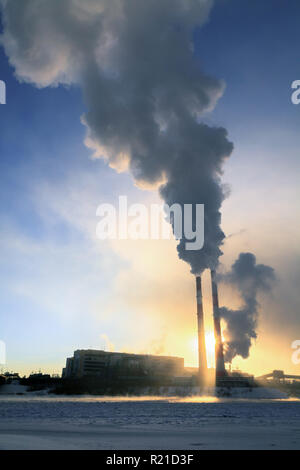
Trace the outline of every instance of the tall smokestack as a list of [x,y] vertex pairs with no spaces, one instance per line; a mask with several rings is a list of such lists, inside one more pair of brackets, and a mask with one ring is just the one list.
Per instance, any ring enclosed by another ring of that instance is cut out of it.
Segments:
[[199,379],[200,383],[203,383],[205,379],[207,370],[207,365],[206,352],[205,341],[204,318],[203,311],[202,292],[202,288],[201,277],[197,275],[196,280],[197,306],[197,311],[198,333],[198,361]]
[[216,372],[216,381],[220,377],[224,377],[226,374],[224,359],[222,339],[221,334],[220,317],[219,306],[218,293],[218,289],[216,281],[216,274],[214,270],[211,270],[212,293],[213,299],[213,312],[214,322],[215,344],[215,350]]

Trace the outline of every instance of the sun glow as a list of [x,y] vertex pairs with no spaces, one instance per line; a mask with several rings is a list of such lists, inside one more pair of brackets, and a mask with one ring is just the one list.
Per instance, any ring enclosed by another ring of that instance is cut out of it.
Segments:
[[[207,331],[205,334],[205,340],[206,350],[207,362],[208,368],[214,368],[215,366],[215,341],[214,332],[212,331]],[[197,358],[198,352],[198,338],[194,336],[191,342],[191,346]]]
[[212,331],[208,331],[205,335],[205,340],[207,359],[207,364],[209,368],[211,368],[215,367],[215,341],[214,332]]

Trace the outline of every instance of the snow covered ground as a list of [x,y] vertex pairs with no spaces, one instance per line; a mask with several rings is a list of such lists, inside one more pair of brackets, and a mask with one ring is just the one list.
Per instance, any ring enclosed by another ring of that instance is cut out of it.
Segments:
[[0,400],[0,449],[103,449],[107,450],[134,449],[191,449],[195,450],[206,449],[300,449],[300,401],[260,399],[218,399],[214,397],[164,398],[115,399],[94,397],[61,397],[1,395]]
[[0,386],[0,396],[4,395],[13,395],[22,394],[26,393],[27,389],[27,387],[19,384],[20,383],[16,380],[15,380],[11,382],[11,383]]

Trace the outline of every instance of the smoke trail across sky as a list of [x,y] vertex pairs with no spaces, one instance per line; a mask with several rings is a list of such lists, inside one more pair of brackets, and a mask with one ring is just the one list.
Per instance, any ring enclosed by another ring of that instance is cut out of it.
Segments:
[[54,86],[60,84],[79,84],[82,88],[88,109],[82,120],[87,128],[86,144],[93,150],[94,156],[106,159],[110,165],[120,171],[129,170],[139,186],[157,188],[166,204],[205,204],[205,245],[201,251],[186,251],[184,238],[178,245],[178,256],[190,264],[192,273],[201,273],[205,268],[217,266],[224,237],[220,226],[221,218],[220,209],[225,196],[221,180],[223,162],[232,153],[233,145],[228,141],[226,129],[206,126],[199,122],[204,113],[213,109],[224,89],[224,83],[204,74],[194,55],[192,37],[194,29],[205,22],[213,5],[212,0],[151,0],[143,2],[138,0],[33,0],[1,0],[4,28],[2,43],[19,79],[41,87]]

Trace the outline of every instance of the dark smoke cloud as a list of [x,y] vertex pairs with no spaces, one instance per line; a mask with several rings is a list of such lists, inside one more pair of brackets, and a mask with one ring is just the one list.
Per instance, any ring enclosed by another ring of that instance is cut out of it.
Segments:
[[220,227],[221,217],[220,210],[225,194],[221,181],[223,162],[232,153],[233,145],[228,141],[226,129],[209,127],[198,122],[204,113],[213,109],[224,89],[224,83],[204,74],[194,56],[192,34],[195,27],[200,26],[207,20],[213,0],[0,0],[4,22],[3,45],[18,78],[42,87],[76,83],[82,87],[88,109],[83,121],[87,128],[86,144],[93,149],[95,156],[107,159],[110,165],[118,170],[129,169],[138,185],[156,186],[167,205],[191,203],[205,204],[205,245],[201,251],[186,251],[184,238],[178,245],[179,256],[190,264],[193,273],[201,273],[206,267],[217,267],[224,235]]
[[261,264],[256,264],[256,257],[251,253],[241,253],[238,258],[232,266],[230,272],[224,275],[220,275],[219,279],[236,287],[244,303],[240,309],[236,310],[230,310],[223,306],[220,310],[220,315],[225,320],[227,327],[224,333],[226,340],[225,345],[225,362],[231,362],[235,356],[239,355],[244,358],[248,358],[252,340],[257,338],[256,332],[257,326],[259,303],[258,305],[257,297],[260,292],[266,292],[270,291],[276,278],[274,268]]

